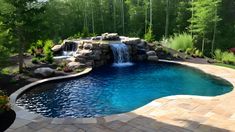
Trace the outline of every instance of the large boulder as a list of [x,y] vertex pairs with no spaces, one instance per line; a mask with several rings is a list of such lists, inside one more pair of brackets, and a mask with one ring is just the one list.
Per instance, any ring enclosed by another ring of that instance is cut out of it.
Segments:
[[93,47],[94,46],[90,43],[86,43],[83,45],[83,49],[91,50]]
[[103,34],[102,35],[102,40],[106,40],[113,41],[120,40],[120,38],[118,34],[116,33],[105,33]]
[[67,64],[68,68],[71,69],[84,68],[85,66],[85,64],[77,62],[71,62]]
[[141,39],[139,38],[127,38],[123,40],[122,39],[122,43],[124,43],[128,45],[137,45],[141,43]]
[[156,56],[156,52],[154,51],[149,51],[145,53],[149,56]]
[[147,60],[150,61],[154,61],[155,62],[159,61],[159,60],[158,56],[148,56]]
[[52,47],[52,51],[55,52],[57,52],[61,50],[62,49],[62,45],[56,45]]
[[55,74],[55,70],[48,67],[40,67],[42,68],[37,68],[34,72],[35,75],[39,75],[45,77],[49,77]]

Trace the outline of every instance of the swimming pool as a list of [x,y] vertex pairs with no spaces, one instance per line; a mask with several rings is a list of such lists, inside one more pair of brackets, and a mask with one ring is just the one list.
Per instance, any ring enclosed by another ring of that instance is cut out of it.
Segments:
[[232,90],[232,85],[229,83],[221,79],[204,73],[198,70],[177,64],[160,62],[156,63],[146,62],[138,62],[133,65],[126,67],[115,67],[112,65],[108,65],[95,69],[89,74],[86,76],[67,80],[45,83],[35,87],[30,90],[25,92],[17,101],[17,105],[21,106],[29,111],[41,114],[47,117],[56,117],[60,118],[67,117],[97,117],[128,112],[138,108],[158,98],[173,95],[189,95],[214,96],[224,94]]

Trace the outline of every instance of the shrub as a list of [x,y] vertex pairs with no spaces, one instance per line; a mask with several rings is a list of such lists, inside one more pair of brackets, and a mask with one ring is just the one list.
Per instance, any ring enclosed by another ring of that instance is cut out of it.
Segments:
[[227,52],[223,52],[222,57],[222,62],[228,64],[235,64],[235,55],[233,53]]
[[182,34],[178,34],[178,35],[176,34],[172,37],[170,38],[169,43],[169,47],[176,50],[180,50],[184,51],[189,48],[193,48],[193,39],[191,35],[184,33]]
[[53,54],[52,50],[51,50],[53,45],[53,41],[49,40],[48,39],[45,43],[44,47],[43,48],[43,52],[45,56],[44,59],[46,62],[52,63],[53,61]]
[[154,41],[154,37],[151,25],[148,29],[148,32],[144,35],[144,39],[148,42],[153,42]]
[[10,74],[10,69],[8,68],[3,68],[1,71],[1,73],[6,75]]
[[203,53],[199,50],[196,50],[194,54],[196,57],[201,57],[202,58],[203,57]]
[[177,59],[181,58],[179,54],[177,53],[172,56]]
[[40,61],[40,59],[35,57],[33,58],[32,59],[32,63],[34,64],[38,64]]
[[235,55],[233,53],[229,52],[223,52],[219,49],[216,49],[214,53],[214,59],[216,59],[218,61],[228,64],[235,64]]
[[9,100],[8,96],[4,95],[6,94],[0,90],[0,112],[2,112],[10,110],[9,101]]
[[217,61],[222,61],[222,56],[223,54],[221,50],[220,49],[216,49],[214,53],[214,59],[219,60]]

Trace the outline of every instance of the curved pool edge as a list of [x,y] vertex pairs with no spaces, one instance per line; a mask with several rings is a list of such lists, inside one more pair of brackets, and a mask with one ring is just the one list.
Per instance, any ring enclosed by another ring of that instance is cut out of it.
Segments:
[[[96,123],[100,124],[101,123],[114,121],[116,120],[124,122],[127,122],[139,116],[140,115],[148,117],[153,115],[155,113],[153,112],[158,113],[156,109],[161,107],[162,106],[163,106],[169,102],[180,102],[179,100],[183,99],[190,100],[199,100],[203,102],[209,101],[213,101],[218,100],[223,102],[231,97],[235,97],[235,89],[234,91],[235,83],[235,70],[227,68],[220,67],[208,64],[200,64],[185,62],[173,61],[163,60],[159,60],[162,62],[175,63],[195,68],[200,70],[208,74],[214,75],[221,78],[226,80],[232,84],[234,88],[230,92],[225,94],[212,97],[197,96],[187,95],[177,95],[169,96],[157,99],[137,109],[130,112],[119,114],[111,115],[103,117],[91,118],[51,118],[45,117],[41,115],[33,113],[31,113],[20,107],[15,104],[16,101],[19,96],[26,90],[38,84],[49,81],[61,79],[77,77],[81,75],[83,75],[88,73],[93,69],[87,69],[84,71],[80,73],[72,75],[52,78],[40,80],[38,81],[25,86],[18,90],[10,96],[10,101],[13,108],[16,112],[18,121],[22,120],[28,123],[35,122],[43,120],[51,120],[52,125],[53,124],[83,124]],[[13,127],[14,129],[14,125],[13,123]]]
[[91,72],[92,70],[92,68],[87,68],[81,72],[77,73],[78,74],[73,74],[64,76],[60,76],[48,78],[36,81],[29,84],[19,89],[13,93],[9,96],[10,100],[11,108],[12,106],[13,110],[18,111],[19,109],[23,109],[22,108],[16,105],[16,101],[20,95],[24,93],[25,91],[30,89],[37,85],[48,82],[53,81],[55,81],[60,80],[73,78],[82,76],[87,74]]

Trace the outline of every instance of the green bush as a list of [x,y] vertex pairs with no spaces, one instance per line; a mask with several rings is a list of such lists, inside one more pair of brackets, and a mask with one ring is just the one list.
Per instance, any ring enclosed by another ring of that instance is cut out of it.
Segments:
[[44,56],[45,54],[44,59],[45,61],[51,63],[53,62],[53,54],[52,50],[51,50],[53,45],[53,41],[51,40],[47,40],[44,45],[43,50]]
[[235,55],[233,53],[227,52],[223,52],[219,49],[216,49],[214,53],[214,59],[216,59],[218,61],[222,62],[226,64],[235,64]]
[[196,50],[194,54],[197,58],[198,57],[202,58],[203,57],[203,53],[199,50]]
[[191,48],[193,48],[193,39],[191,35],[184,33],[182,34],[176,34],[172,37],[170,38],[169,43],[169,47],[173,49],[178,50],[186,51],[186,49]]
[[223,52],[222,57],[222,62],[226,64],[235,64],[235,55],[232,53],[227,52]]
[[34,64],[38,64],[40,61],[40,59],[36,57],[32,58],[32,63]]
[[7,75],[11,73],[9,68],[3,68],[1,71],[1,73]]
[[148,42],[154,42],[154,37],[151,25],[148,29],[148,32],[144,35],[144,39]]
[[222,56],[223,54],[221,50],[220,49],[216,49],[214,52],[214,59],[219,60],[217,61],[222,61]]

